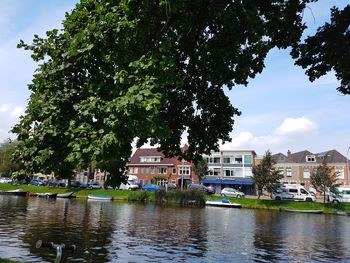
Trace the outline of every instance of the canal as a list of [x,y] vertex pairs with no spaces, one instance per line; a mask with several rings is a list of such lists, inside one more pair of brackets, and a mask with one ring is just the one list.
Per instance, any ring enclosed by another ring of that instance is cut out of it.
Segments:
[[43,248],[39,249],[35,248],[36,240],[51,241],[56,243],[75,244],[78,248],[76,252],[64,251],[63,262],[218,262],[350,262],[350,221],[348,217],[331,215],[303,214],[262,210],[235,209],[215,207],[199,208],[188,208],[119,202],[105,202],[81,200],[49,199],[0,196],[0,257],[27,262],[53,262],[55,258],[55,251]]

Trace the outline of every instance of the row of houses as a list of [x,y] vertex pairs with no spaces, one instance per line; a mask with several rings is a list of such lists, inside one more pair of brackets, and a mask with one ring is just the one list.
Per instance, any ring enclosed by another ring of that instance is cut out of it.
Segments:
[[[232,187],[241,190],[247,194],[254,194],[254,184],[252,178],[252,168],[261,161],[262,156],[257,156],[254,150],[225,150],[217,152],[213,152],[209,155],[204,155],[203,158],[207,161],[209,173],[200,180],[194,169],[194,165],[190,162],[176,158],[166,158],[163,153],[154,148],[138,148],[131,157],[128,163],[126,172],[128,176],[137,176],[141,185],[152,183],[163,185],[170,183],[175,184],[182,188],[191,183],[200,183],[214,186],[218,192],[225,187]],[[319,153],[313,153],[306,150],[299,152],[293,153],[289,150],[286,154],[280,153],[273,154],[273,158],[277,161],[276,167],[283,176],[282,183],[290,183],[301,184],[308,190],[310,186],[310,177],[316,167],[322,163],[326,157],[328,166],[332,167],[337,176],[339,184],[345,185],[349,185],[349,175],[348,162],[347,158],[337,151],[333,150]],[[100,171],[86,170],[76,174],[76,179],[83,182],[94,181],[103,184],[107,174]]]

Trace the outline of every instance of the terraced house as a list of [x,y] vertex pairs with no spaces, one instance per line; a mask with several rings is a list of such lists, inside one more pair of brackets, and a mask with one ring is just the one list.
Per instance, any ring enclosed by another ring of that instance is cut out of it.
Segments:
[[282,183],[294,183],[303,185],[306,189],[310,189],[310,177],[314,171],[316,167],[320,165],[326,159],[328,166],[332,167],[337,176],[339,184],[344,185],[348,185],[349,181],[349,175],[348,162],[347,158],[334,149],[329,151],[318,153],[313,153],[307,150],[299,152],[293,153],[292,154],[289,150],[286,155],[279,153],[273,155],[273,157],[277,162],[276,166],[281,172],[284,177],[282,180]]
[[255,151],[251,150],[234,150],[230,151],[225,151],[213,152],[209,155],[202,156],[207,160],[209,172],[201,182],[205,185],[211,185],[215,187],[217,193],[220,193],[221,189],[225,187],[230,187],[238,189],[242,191],[246,194],[253,194],[254,190],[252,178],[252,169],[256,155]]
[[127,174],[137,176],[142,186],[143,185],[153,183],[163,186],[167,183],[177,184],[180,188],[181,186],[185,187],[191,183],[198,183],[198,177],[195,173],[193,168],[193,164],[184,160],[181,160],[176,157],[172,158],[165,157],[163,153],[159,151],[155,148],[138,148],[132,156],[129,161],[127,165]]

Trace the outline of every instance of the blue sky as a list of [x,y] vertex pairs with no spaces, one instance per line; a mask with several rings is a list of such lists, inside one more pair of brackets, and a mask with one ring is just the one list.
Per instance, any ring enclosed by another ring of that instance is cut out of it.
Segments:
[[[280,152],[286,153],[288,149],[295,152],[307,149],[314,153],[334,149],[345,155],[350,145],[350,125],[348,115],[350,108],[349,103],[350,97],[342,95],[335,90],[339,85],[333,73],[325,76],[313,83],[309,82],[302,69],[296,66],[290,57],[289,50],[272,50],[267,57],[264,72],[251,81],[247,87],[237,86],[227,93],[233,105],[242,111],[242,115],[236,118],[234,129],[231,135],[233,142],[222,145],[222,149],[253,149],[260,155],[269,149],[274,153]],[[8,137],[15,138],[9,132],[10,128],[18,121],[19,117],[24,111],[29,95],[27,84],[31,82],[32,76],[36,66],[30,57],[30,53],[15,47],[21,38],[26,42],[30,43],[35,33],[43,37],[47,30],[60,27],[64,14],[72,9],[77,1],[73,0],[1,0],[0,5],[0,62],[0,143]],[[331,1],[320,0],[320,3],[310,4],[304,13],[304,20],[309,28],[304,35],[312,33],[325,21],[329,20],[330,8],[334,5],[343,7],[350,2],[345,0]]]

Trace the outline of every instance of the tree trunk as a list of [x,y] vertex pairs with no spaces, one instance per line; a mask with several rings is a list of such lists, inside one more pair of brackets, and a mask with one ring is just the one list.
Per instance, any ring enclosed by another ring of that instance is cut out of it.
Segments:
[[324,190],[323,194],[324,198],[323,202],[325,205],[326,201],[326,191]]

